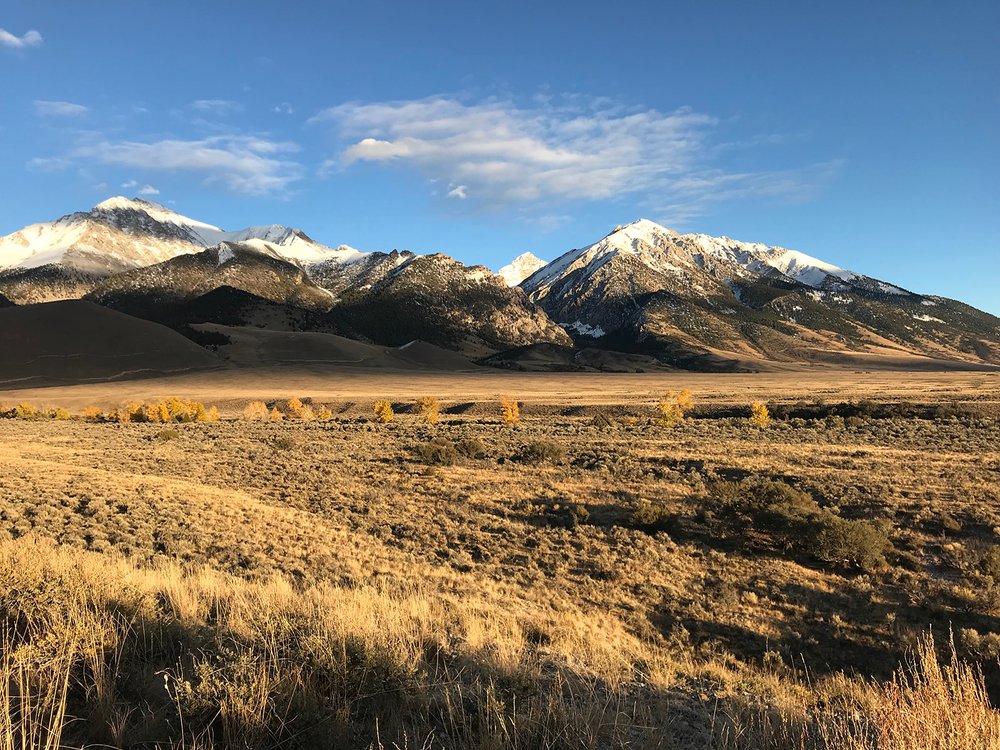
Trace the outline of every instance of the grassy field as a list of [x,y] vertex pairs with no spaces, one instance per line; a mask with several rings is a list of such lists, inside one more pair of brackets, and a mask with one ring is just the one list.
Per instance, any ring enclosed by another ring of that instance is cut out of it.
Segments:
[[[918,374],[820,372],[729,375],[340,374],[272,371],[2,393],[0,400],[81,409],[176,395],[219,406],[222,420],[204,424],[132,424],[0,418],[0,614],[5,618],[0,743],[29,746],[399,748],[1000,748],[1000,665],[1000,377],[988,373]],[[252,398],[285,412],[292,396],[333,415],[325,420],[248,421],[240,415]],[[691,389],[695,405],[673,426],[663,424],[658,398],[682,387]],[[420,395],[440,398],[440,422],[427,425],[413,403]],[[503,424],[498,401],[506,393],[521,403],[519,424]],[[756,427],[748,419],[752,400],[769,403],[770,425]],[[388,424],[374,421],[372,405],[384,397],[396,413]]]

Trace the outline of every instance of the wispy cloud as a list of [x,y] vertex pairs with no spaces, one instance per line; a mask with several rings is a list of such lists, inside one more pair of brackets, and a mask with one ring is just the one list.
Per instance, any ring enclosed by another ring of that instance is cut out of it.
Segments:
[[287,192],[291,184],[302,178],[303,170],[300,164],[285,157],[299,150],[295,143],[273,141],[255,136],[226,135],[193,140],[168,139],[151,142],[129,141],[102,141],[80,145],[69,154],[71,159],[135,168],[168,172],[187,172],[203,175],[206,182],[220,184],[234,192],[250,195],[281,195]]
[[243,106],[237,102],[231,100],[217,99],[201,99],[193,101],[190,105],[192,109],[216,116],[226,116],[235,112],[242,111]]
[[139,195],[145,195],[150,196],[159,195],[160,191],[156,188],[151,185],[147,184],[138,189]]
[[43,116],[70,117],[77,117],[85,114],[89,111],[87,106],[74,103],[62,101],[36,100],[33,102],[36,113]]
[[809,172],[728,173],[711,164],[717,153],[712,140],[718,125],[717,118],[685,107],[670,112],[628,108],[609,100],[576,96],[563,98],[539,97],[527,106],[496,99],[471,104],[449,97],[377,103],[350,103],[328,108],[309,119],[312,124],[330,124],[344,144],[337,154],[324,162],[321,172],[339,171],[359,162],[410,167],[430,178],[453,186],[447,194],[479,206],[504,206],[612,199],[629,194],[650,206],[685,206],[688,217],[701,212],[714,201],[752,195],[793,195],[810,176]]
[[12,49],[22,49],[40,46],[43,42],[43,37],[37,30],[30,30],[20,36],[18,36],[4,29],[0,28],[0,46],[6,47]]
[[[192,140],[168,139],[149,142],[96,140],[84,141],[63,156],[34,158],[27,163],[30,168],[43,171],[60,171],[79,164],[99,164],[170,173],[185,172],[201,176],[206,183],[220,185],[233,192],[246,195],[287,197],[292,185],[303,177],[305,171],[300,163],[288,157],[299,150],[298,144],[270,140],[257,136],[228,135]],[[140,189],[139,193],[152,195],[156,189],[147,184]],[[130,189],[140,185],[134,179],[121,184],[123,188]]]

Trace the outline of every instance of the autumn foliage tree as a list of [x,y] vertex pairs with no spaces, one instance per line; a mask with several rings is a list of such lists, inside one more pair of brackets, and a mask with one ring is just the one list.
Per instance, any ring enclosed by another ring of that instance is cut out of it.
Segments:
[[435,424],[439,422],[440,402],[436,397],[430,396],[426,396],[418,399],[416,404],[421,420],[427,424]]
[[517,425],[520,421],[520,410],[518,401],[510,396],[501,398],[500,402],[501,418],[504,424],[511,425]]
[[766,405],[760,401],[754,401],[751,405],[751,413],[749,420],[752,425],[761,429],[766,428],[770,425],[771,419],[769,411]]
[[693,408],[693,399],[690,390],[685,389],[678,392],[670,391],[660,398],[657,404],[657,409],[660,414],[659,423],[665,426],[674,426],[683,421],[688,411]]
[[386,423],[391,422],[395,415],[394,411],[390,402],[387,400],[382,399],[375,402],[373,409],[374,420],[379,423]]

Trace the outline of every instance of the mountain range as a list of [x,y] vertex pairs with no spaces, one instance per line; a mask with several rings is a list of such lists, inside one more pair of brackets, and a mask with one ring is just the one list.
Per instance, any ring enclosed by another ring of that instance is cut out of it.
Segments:
[[22,305],[76,298],[165,325],[204,345],[218,344],[222,328],[253,327],[288,333],[318,332],[396,348],[419,339],[489,364],[520,369],[652,369],[666,366],[703,370],[748,370],[816,363],[856,366],[979,366],[1000,364],[1000,319],[954,300],[914,293],[890,282],[849,271],[794,250],[699,234],[680,234],[645,219],[620,226],[596,242],[546,262],[526,252],[495,273],[482,266],[468,266],[443,254],[365,252],[343,245],[329,248],[299,229],[269,224],[231,231],[183,216],[153,201],[115,197],[85,211],[29,226],[0,239],[0,300]]

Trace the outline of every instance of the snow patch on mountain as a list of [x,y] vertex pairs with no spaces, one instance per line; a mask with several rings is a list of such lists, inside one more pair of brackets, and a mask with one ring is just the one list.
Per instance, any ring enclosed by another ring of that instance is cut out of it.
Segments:
[[230,247],[223,245],[218,249],[217,258],[217,265],[221,266],[233,259],[236,255]]
[[600,326],[592,326],[581,321],[575,321],[568,324],[563,324],[563,328],[570,330],[579,335],[587,336],[595,338],[605,337],[606,333]]

